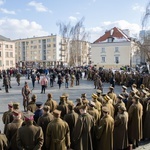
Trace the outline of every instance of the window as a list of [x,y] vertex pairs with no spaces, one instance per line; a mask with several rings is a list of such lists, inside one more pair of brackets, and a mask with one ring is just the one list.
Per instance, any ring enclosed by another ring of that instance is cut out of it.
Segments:
[[47,44],[47,47],[51,47],[51,44]]
[[9,66],[9,61],[7,59],[6,64],[6,66]]
[[13,52],[10,52],[10,57],[13,57]]
[[5,48],[8,48],[8,45],[5,45]]
[[0,59],[0,66],[2,66],[2,61]]
[[39,43],[41,43],[41,40],[39,40]]
[[6,57],[9,57],[9,53],[7,51],[6,53]]
[[51,39],[47,39],[47,42],[51,42]]
[[10,48],[13,48],[13,45],[10,45]]
[[0,50],[0,57],[2,57],[2,52]]
[[103,56],[101,57],[102,63],[105,63],[105,56]]
[[108,40],[108,42],[113,42],[113,38],[111,37],[109,37]]
[[115,53],[118,53],[119,51],[119,47],[115,47]]
[[119,62],[119,56],[115,56],[115,63],[118,64]]
[[1,49],[1,45],[0,43],[0,47]]
[[105,48],[102,48],[101,51],[101,53],[105,53]]
[[53,47],[56,47],[56,44],[53,44]]
[[10,65],[13,65],[13,61],[10,61]]
[[39,48],[41,48],[41,45],[39,45]]
[[56,40],[56,38],[53,38],[53,42],[57,41]]

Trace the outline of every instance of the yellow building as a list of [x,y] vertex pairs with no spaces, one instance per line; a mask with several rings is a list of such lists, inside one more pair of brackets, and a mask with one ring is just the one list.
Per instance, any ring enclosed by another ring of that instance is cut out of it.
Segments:
[[98,67],[111,68],[119,68],[123,66],[135,66],[135,65],[140,63],[140,54],[137,53],[137,48],[135,45],[135,44],[128,35],[128,30],[123,31],[120,29],[115,27],[110,30],[106,31],[105,34],[98,39],[91,45],[92,59],[92,63],[93,65],[97,65]]
[[15,61],[15,43],[8,38],[4,37],[0,35],[0,70],[8,69],[13,68],[16,66]]

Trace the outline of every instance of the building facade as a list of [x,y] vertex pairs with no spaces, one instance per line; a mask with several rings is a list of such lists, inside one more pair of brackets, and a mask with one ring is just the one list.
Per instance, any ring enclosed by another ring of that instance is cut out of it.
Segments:
[[16,64],[15,63],[15,43],[8,38],[1,36],[0,37],[0,70],[4,70],[12,68],[15,68]]
[[92,63],[93,65],[97,65],[98,67],[113,68],[119,68],[123,66],[130,66],[132,67],[140,63],[140,55],[138,52],[134,42],[129,36],[129,31],[127,30],[124,31],[118,28],[115,27],[110,30],[106,31],[105,34],[98,39],[91,45],[92,59]]
[[56,35],[50,35],[52,36],[35,37],[31,38],[21,39],[15,40],[16,59],[16,62],[20,65],[22,65],[28,67],[28,66],[35,67],[46,67],[62,65],[65,61],[64,58],[61,57],[61,53],[62,45],[61,46],[62,39],[60,36]]
[[[71,62],[70,64],[73,54],[70,52],[76,53],[74,47],[73,43],[68,39],[63,38],[57,35],[53,35],[49,36],[37,37],[23,39],[19,39],[14,41],[15,42],[16,58],[16,64],[17,62],[19,67],[24,67],[28,68],[33,67],[37,68],[50,67],[55,66],[53,67],[60,66],[72,66]],[[88,64],[90,45],[88,42],[82,41],[83,42],[80,41],[78,45],[79,47],[77,55],[80,53],[80,57],[81,59],[79,64]]]

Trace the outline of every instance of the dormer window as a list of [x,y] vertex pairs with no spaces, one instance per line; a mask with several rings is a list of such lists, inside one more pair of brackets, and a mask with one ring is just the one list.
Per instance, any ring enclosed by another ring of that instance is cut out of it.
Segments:
[[115,53],[119,53],[119,48],[117,47],[115,47]]
[[109,43],[113,42],[113,37],[109,37],[108,40]]

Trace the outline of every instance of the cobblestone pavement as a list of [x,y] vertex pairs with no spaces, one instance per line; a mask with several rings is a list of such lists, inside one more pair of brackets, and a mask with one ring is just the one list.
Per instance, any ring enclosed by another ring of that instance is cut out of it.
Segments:
[[[37,96],[37,101],[40,101],[45,102],[47,98],[47,94],[50,93],[54,94],[53,95],[53,99],[57,101],[59,101],[59,97],[64,93],[68,93],[69,95],[69,99],[75,101],[76,98],[80,97],[82,93],[86,93],[87,95],[87,97],[90,101],[92,93],[96,92],[96,89],[95,91],[93,83],[92,81],[88,81],[84,79],[82,79],[79,86],[75,86],[67,89],[64,84],[63,82],[61,89],[58,88],[57,82],[54,83],[54,87],[51,88],[49,85],[46,90],[46,94],[40,94],[41,90],[40,83],[39,85],[36,81],[35,86],[36,87],[32,90],[32,94],[36,94]],[[12,77],[11,81],[12,87],[13,88],[9,89],[9,93],[5,93],[5,90],[3,86],[2,89],[0,92],[0,120],[2,120],[2,116],[3,112],[7,110],[7,104],[12,101],[13,102],[19,102],[20,104],[20,109],[23,111],[21,90],[24,85],[25,81],[27,81],[29,85],[30,89],[32,89],[32,85],[31,80],[27,80],[25,77],[21,77],[21,83],[19,87],[14,77]],[[137,148],[137,150],[150,150],[150,143],[148,142],[143,143],[142,141],[142,145]],[[104,83],[103,93],[105,93],[108,91],[108,87],[111,86],[107,83]],[[120,86],[116,86],[115,89],[115,91],[117,94],[121,92],[121,88]],[[3,131],[3,126],[4,128],[2,121],[0,121],[0,130]],[[0,85],[2,85],[2,79],[0,82]]]

